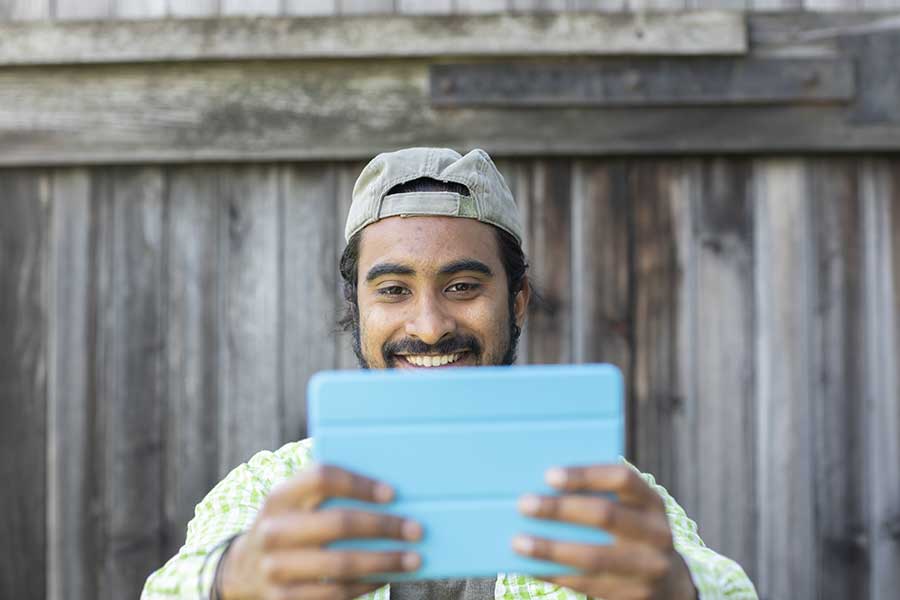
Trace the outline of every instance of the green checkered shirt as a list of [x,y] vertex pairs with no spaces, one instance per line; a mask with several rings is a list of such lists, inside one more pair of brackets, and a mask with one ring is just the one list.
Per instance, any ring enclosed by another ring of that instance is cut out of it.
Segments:
[[[147,579],[141,600],[208,599],[216,565],[222,553],[222,542],[234,534],[247,530],[273,487],[299,472],[311,463],[311,439],[287,444],[274,452],[259,452],[246,463],[234,469],[227,477],[217,484],[196,508],[194,518],[188,523],[186,542],[176,555]],[[723,599],[740,600],[757,598],[754,586],[738,564],[706,547],[697,532],[697,526],[662,486],[657,485],[651,475],[641,474],[645,479],[664,499],[676,549],[685,560],[701,600]],[[496,600],[585,600],[585,596],[568,589],[522,575],[499,573],[494,594]],[[363,597],[367,600],[390,600],[390,585],[385,586]]]

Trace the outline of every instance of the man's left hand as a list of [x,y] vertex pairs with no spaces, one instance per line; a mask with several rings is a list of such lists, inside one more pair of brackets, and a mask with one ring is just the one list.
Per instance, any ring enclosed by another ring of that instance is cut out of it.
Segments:
[[[586,467],[556,468],[547,471],[547,483],[564,493],[554,497],[529,495],[520,499],[519,510],[529,517],[554,520],[602,529],[613,535],[615,541],[607,546],[556,541],[522,535],[513,539],[513,548],[522,555],[575,567],[579,574],[540,578],[585,594],[589,597],[609,600],[696,599],[696,592],[688,570],[680,555],[675,551],[663,500],[633,469],[623,465],[598,465]],[[612,492],[618,499],[581,494],[576,492]]]

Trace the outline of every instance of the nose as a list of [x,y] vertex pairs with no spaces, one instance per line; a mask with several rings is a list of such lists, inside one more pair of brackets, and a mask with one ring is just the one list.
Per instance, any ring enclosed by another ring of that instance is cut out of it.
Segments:
[[445,310],[440,299],[430,294],[421,294],[415,306],[415,312],[407,322],[405,328],[407,335],[414,337],[429,345],[435,344],[444,337],[454,332],[456,328],[456,321]]

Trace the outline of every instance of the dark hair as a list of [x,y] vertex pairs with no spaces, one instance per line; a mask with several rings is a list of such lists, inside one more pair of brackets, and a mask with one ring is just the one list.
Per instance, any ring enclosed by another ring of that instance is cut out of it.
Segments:
[[[508,305],[510,321],[510,346],[512,354],[506,357],[510,363],[514,361],[516,344],[521,331],[515,322],[514,309],[516,295],[522,290],[528,266],[523,250],[514,235],[493,225],[501,260],[506,275],[508,287]],[[346,303],[346,310],[338,322],[342,330],[351,332],[354,336],[354,350],[360,359],[358,292],[358,268],[361,230],[350,239],[340,259],[339,268],[343,283],[343,296]],[[429,178],[420,178],[391,188],[388,194],[424,191],[449,191],[468,196],[470,191],[463,185],[453,182],[443,182]]]

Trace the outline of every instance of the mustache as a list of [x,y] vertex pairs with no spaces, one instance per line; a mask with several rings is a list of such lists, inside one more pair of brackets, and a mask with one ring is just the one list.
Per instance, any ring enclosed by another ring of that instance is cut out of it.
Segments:
[[477,356],[481,354],[481,347],[477,339],[470,335],[458,335],[440,340],[435,344],[429,344],[414,338],[407,338],[385,343],[382,348],[383,356],[387,363],[394,354],[452,354],[466,350]]

